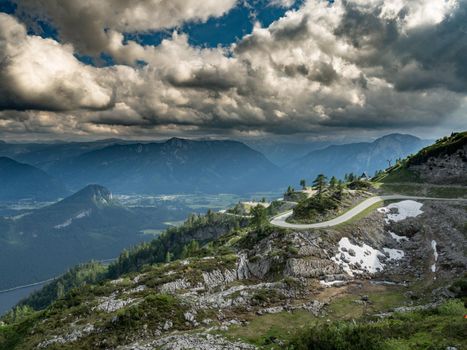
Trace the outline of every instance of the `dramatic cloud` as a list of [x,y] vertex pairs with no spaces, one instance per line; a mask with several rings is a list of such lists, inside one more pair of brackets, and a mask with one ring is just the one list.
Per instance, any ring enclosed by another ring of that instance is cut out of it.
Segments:
[[[190,46],[187,34],[176,32],[156,46],[125,40],[123,33],[170,28],[186,21],[203,21],[212,16],[220,16],[235,5],[235,1],[134,1],[129,7],[125,1],[82,1],[21,0],[19,9],[33,18],[49,19],[58,29],[62,43],[26,34],[24,27],[9,15],[0,17],[0,54],[2,58],[0,87],[2,108],[21,110],[17,112],[4,111],[0,117],[0,130],[18,132],[22,127],[54,134],[142,136],[183,134],[196,135],[249,135],[309,133],[378,129],[393,129],[434,126],[454,120],[459,123],[459,109],[467,103],[467,2],[463,0],[430,1],[426,0],[393,1],[373,0],[322,1],[310,0],[265,28],[257,24],[251,33],[229,47],[208,48]],[[108,53],[117,64],[106,68],[84,65],[75,59],[73,53],[96,54]],[[272,1],[273,5],[290,6],[290,1]]]
[[101,86],[96,80],[97,69],[81,64],[73,55],[73,48],[69,46],[63,46],[53,40],[27,35],[25,27],[17,22],[13,17],[0,13],[0,108],[7,109],[37,109],[58,110],[83,108],[98,109],[109,108],[111,100],[112,90]]
[[116,33],[127,33],[144,32],[178,26],[188,21],[199,22],[204,22],[210,17],[219,17],[235,6],[237,0],[133,0],[129,1],[119,0],[17,0],[20,11],[34,19],[35,16],[48,19],[58,28],[61,39],[67,42],[71,42],[82,53],[94,55],[98,54],[109,49],[109,44],[112,36]]

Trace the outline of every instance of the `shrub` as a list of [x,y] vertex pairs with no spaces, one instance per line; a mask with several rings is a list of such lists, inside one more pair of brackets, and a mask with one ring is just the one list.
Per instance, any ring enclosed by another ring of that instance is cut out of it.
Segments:
[[460,316],[464,315],[465,311],[465,309],[464,305],[461,300],[456,299],[452,299],[447,301],[440,306],[436,309],[437,313],[441,315],[452,316]]
[[299,203],[294,209],[294,215],[293,215],[295,219],[312,219],[318,215],[322,215],[331,210],[336,210],[338,207],[338,202],[334,199],[330,197],[326,196],[314,196],[304,201]]
[[372,188],[372,186],[370,182],[369,181],[355,180],[347,185],[348,188],[354,190],[367,190]]

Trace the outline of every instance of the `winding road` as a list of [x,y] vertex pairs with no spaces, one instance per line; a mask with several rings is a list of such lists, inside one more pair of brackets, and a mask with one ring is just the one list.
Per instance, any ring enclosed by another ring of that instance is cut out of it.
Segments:
[[343,214],[342,215],[328,221],[310,224],[295,224],[286,222],[286,219],[293,214],[293,209],[273,217],[269,222],[274,226],[293,229],[303,229],[326,228],[335,226],[343,223],[351,219],[368,208],[379,202],[387,200],[426,200],[449,201],[463,201],[467,202],[467,199],[463,198],[446,198],[426,197],[416,196],[394,195],[384,195],[378,196],[371,197],[365,200]]

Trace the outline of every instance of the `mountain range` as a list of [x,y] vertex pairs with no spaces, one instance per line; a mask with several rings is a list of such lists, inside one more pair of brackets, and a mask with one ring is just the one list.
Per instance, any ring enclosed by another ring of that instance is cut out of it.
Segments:
[[51,164],[47,169],[49,173],[53,174],[73,188],[78,188],[90,183],[98,183],[108,187],[119,193],[192,193],[198,192],[211,193],[244,193],[255,190],[260,191],[273,189],[279,187],[281,170],[260,153],[239,142],[231,141],[196,141],[174,138],[162,143],[154,143],[116,144],[97,150],[89,152]]
[[379,138],[372,142],[365,142],[330,146],[323,149],[312,151],[303,157],[296,159],[285,165],[285,169],[293,178],[295,182],[302,178],[312,180],[320,173],[341,178],[347,173],[354,173],[359,176],[364,172],[369,176],[373,175],[375,171],[384,169],[395,163],[397,159],[401,159],[419,150],[432,142],[411,135],[397,134],[392,134]]
[[105,259],[114,258],[122,249],[153,237],[143,234],[143,230],[161,230],[167,226],[162,222],[182,220],[191,210],[183,205],[173,203],[169,206],[157,205],[150,207],[136,207],[126,208],[113,198],[109,190],[99,185],[90,185],[57,203],[33,210],[25,210],[14,216],[0,218],[0,265],[2,269],[0,276],[0,289],[46,279],[54,276],[72,265],[92,259]]
[[[191,140],[175,138],[162,142],[136,142],[117,140],[105,140],[85,143],[23,144],[0,144],[0,154],[22,162],[29,161],[35,168],[13,163],[4,159],[0,175],[3,182],[12,184],[0,191],[0,200],[26,198],[58,198],[87,185],[96,183],[107,187],[115,193],[128,194],[205,193],[229,193],[242,194],[265,191],[278,191],[298,182],[302,177],[311,180],[320,173],[341,178],[348,172],[373,174],[377,170],[384,169],[388,164],[417,151],[429,142],[410,135],[391,134],[370,142],[325,146],[325,143],[307,144],[278,144],[250,141],[251,147],[236,141]],[[260,149],[282,166],[275,164],[263,154],[253,148]],[[20,168],[23,175],[18,176]]]

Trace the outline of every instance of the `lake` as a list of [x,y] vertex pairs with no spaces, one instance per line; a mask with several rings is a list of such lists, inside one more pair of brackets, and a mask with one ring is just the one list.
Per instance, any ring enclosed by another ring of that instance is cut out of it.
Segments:
[[42,288],[47,282],[43,282],[36,285],[26,287],[5,292],[0,292],[0,315],[4,314],[8,311],[20,301],[28,296],[33,292]]

